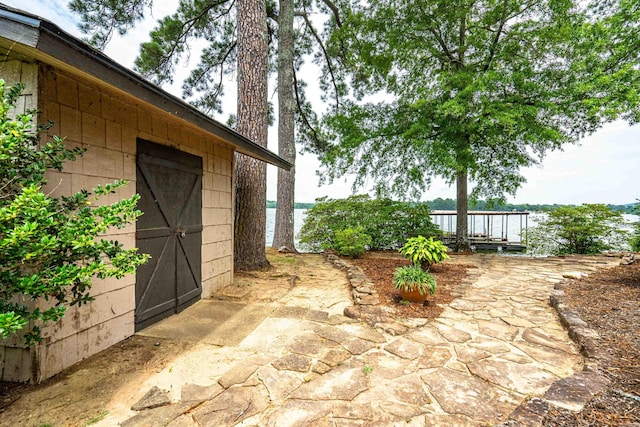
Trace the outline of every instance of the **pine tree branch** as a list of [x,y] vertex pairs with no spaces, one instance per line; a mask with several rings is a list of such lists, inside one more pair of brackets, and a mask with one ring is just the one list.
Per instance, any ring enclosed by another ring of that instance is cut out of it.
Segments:
[[316,147],[322,147],[325,145],[321,138],[320,138],[316,129],[310,122],[307,116],[304,111],[303,107],[303,103],[299,93],[298,86],[298,81],[296,72],[295,67],[293,67],[294,89],[296,100],[296,104],[301,117],[305,126],[311,132],[312,138]]
[[313,36],[320,47],[323,53],[331,79],[332,85],[334,88],[336,103],[336,109],[340,108],[339,92],[334,70],[332,65],[331,58],[327,51],[325,46],[320,36],[315,29],[310,20],[307,12],[296,12],[296,16],[301,16],[304,20],[308,29],[310,30]]
[[332,12],[336,22],[336,24],[340,29],[342,26],[342,24],[338,7],[330,0],[322,0],[322,1]]

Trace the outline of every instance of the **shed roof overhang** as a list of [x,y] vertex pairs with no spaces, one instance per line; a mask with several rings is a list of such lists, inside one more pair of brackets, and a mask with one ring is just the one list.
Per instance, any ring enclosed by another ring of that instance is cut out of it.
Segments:
[[285,169],[289,170],[293,165],[266,148],[259,145],[219,122],[209,117],[181,99],[172,95],[80,40],[67,33],[53,23],[29,13],[0,4],[0,47],[10,53],[32,58],[47,64],[83,75],[91,79],[96,79],[118,90],[123,91],[172,115],[182,119],[217,137],[222,139],[234,146],[236,151]]

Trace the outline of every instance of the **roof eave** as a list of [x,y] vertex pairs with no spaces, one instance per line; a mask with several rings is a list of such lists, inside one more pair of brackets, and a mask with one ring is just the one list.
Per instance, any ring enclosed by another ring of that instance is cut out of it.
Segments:
[[55,61],[60,61],[82,72],[87,73],[107,84],[124,91],[196,126],[232,144],[238,152],[261,160],[287,170],[291,170],[292,164],[264,147],[257,144],[233,130],[209,117],[181,99],[172,95],[123,66],[112,60],[104,54],[65,32],[51,22],[0,5],[0,19],[8,24],[0,26],[0,36],[36,50]]

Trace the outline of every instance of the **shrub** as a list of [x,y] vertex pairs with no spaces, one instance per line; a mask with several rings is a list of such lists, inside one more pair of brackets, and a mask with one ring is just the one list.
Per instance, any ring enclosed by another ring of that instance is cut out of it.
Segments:
[[633,251],[636,252],[640,252],[640,225],[636,224],[635,227],[634,235],[633,236],[630,240],[630,245]]
[[435,277],[422,269],[418,264],[412,264],[414,265],[401,267],[397,268],[394,273],[394,287],[399,290],[410,292],[417,289],[421,295],[425,295],[428,293],[435,294],[437,287],[437,283]]
[[[640,252],[640,220],[634,224],[634,228],[633,235],[630,240],[630,245],[633,251]],[[633,213],[640,216],[640,199],[633,209]]]
[[627,232],[621,229],[625,224],[622,214],[611,209],[603,204],[586,204],[579,206],[563,206],[549,212],[547,218],[543,220],[536,226],[529,229],[527,233],[527,252],[534,255],[547,254],[597,254],[607,250],[618,250],[623,249],[627,240]]
[[32,123],[32,113],[16,114],[12,111],[24,86],[18,85],[5,90],[4,81],[0,80],[1,105],[0,111],[0,334],[4,339],[30,325],[24,335],[26,344],[31,345],[41,340],[40,327],[48,321],[56,321],[63,316],[68,306],[81,305],[92,299],[89,293],[92,278],[121,277],[135,271],[136,267],[145,262],[148,256],[137,253],[137,249],[125,250],[119,242],[99,238],[111,227],[123,228],[142,214],[136,209],[137,195],[108,205],[95,206],[95,202],[102,196],[112,193],[126,184],[123,180],[97,187],[91,192],[83,190],[68,197],[54,198],[42,191],[46,183],[45,172],[49,169],[61,170],[65,161],[74,159],[84,151],[65,149],[62,139],[56,137],[39,147],[39,137]]
[[434,264],[439,263],[450,257],[446,254],[448,249],[440,240],[435,240],[431,237],[427,238],[423,236],[416,236],[418,237],[409,238],[403,247],[399,251],[414,263],[419,265],[426,271],[428,271],[430,266]]
[[355,228],[349,228],[342,230],[336,232],[336,241],[335,248],[338,253],[342,255],[357,258],[366,252],[367,246],[371,244],[371,236],[365,233],[363,227],[357,227]]
[[441,234],[440,230],[431,221],[428,207],[424,204],[394,201],[389,199],[370,199],[368,195],[350,196],[346,199],[332,199],[322,198],[316,200],[316,205],[307,211],[304,223],[299,235],[301,246],[307,250],[316,251],[324,250],[335,247],[337,231],[361,226],[371,238],[370,250],[377,250],[399,249],[408,238],[419,235],[432,236],[437,236]]

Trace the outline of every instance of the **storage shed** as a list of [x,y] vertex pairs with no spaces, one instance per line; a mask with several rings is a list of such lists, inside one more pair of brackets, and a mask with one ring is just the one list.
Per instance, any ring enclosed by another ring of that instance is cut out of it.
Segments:
[[79,308],[71,308],[60,322],[45,328],[43,343],[26,349],[17,338],[0,343],[0,380],[41,382],[69,366],[130,336],[136,331],[181,310],[233,281],[233,265],[234,153],[239,152],[283,168],[292,167],[286,161],[202,113],[67,33],[52,23],[33,15],[0,4],[0,77],[8,84],[23,82],[26,86],[19,108],[39,110],[39,122],[54,121],[50,134],[65,137],[66,145],[87,147],[85,155],[74,162],[69,162],[63,171],[49,173],[49,186],[54,195],[67,195],[118,179],[126,179],[131,183],[106,201],[111,202],[140,193],[139,207],[144,213],[135,226],[113,231],[108,237],[152,255],[150,262],[122,280],[95,280],[91,293],[96,300]]

